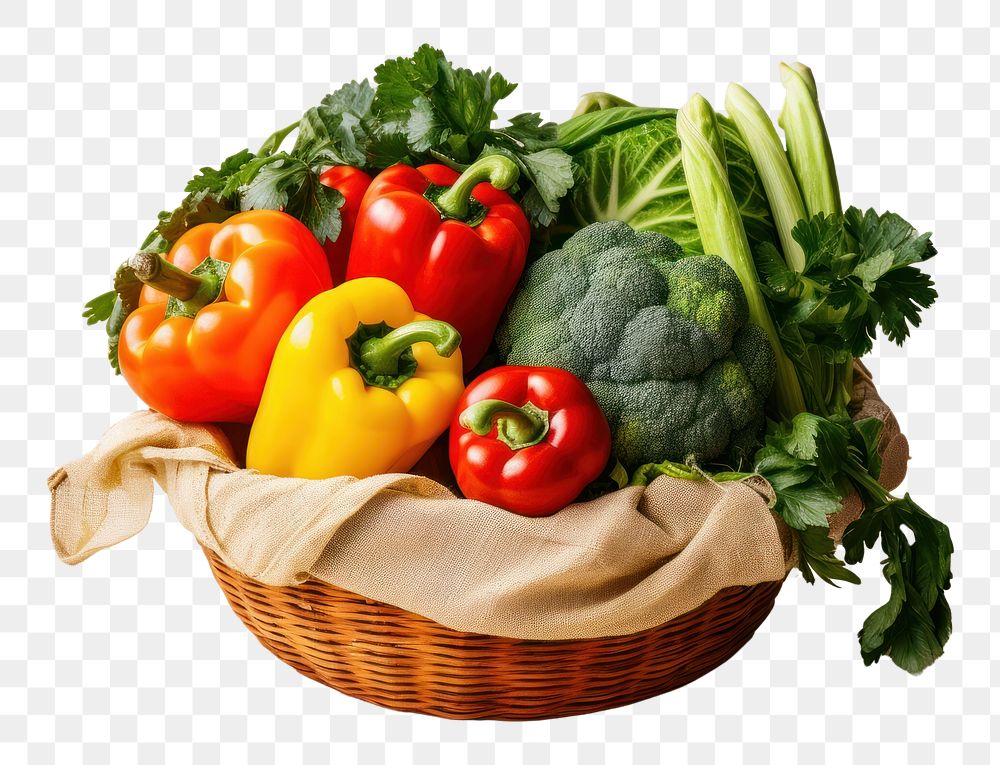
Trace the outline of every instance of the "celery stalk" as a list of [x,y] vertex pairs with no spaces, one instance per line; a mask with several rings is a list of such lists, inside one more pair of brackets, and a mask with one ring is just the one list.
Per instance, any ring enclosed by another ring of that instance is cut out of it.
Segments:
[[706,252],[720,256],[733,268],[740,280],[747,298],[751,320],[764,330],[772,347],[777,365],[776,380],[772,394],[777,415],[783,421],[806,409],[803,396],[793,364],[785,353],[761,293],[754,263],[738,207],[730,187],[726,167],[715,148],[722,143],[714,110],[702,96],[695,94],[677,114],[677,129],[681,145],[681,159],[698,229]]
[[[810,217],[820,213],[842,215],[840,191],[832,149],[819,105],[817,86],[811,70],[801,63],[781,64],[779,69],[786,92],[786,98],[778,119],[779,124],[785,132],[788,156]],[[828,379],[827,387],[831,392],[828,398],[828,406],[835,410],[846,405],[850,399],[853,388],[853,359],[840,365],[818,364],[816,373]]]
[[815,80],[809,68],[799,63],[790,65],[782,63],[780,67],[780,75],[786,90],[786,99],[777,121],[785,133],[788,157],[803,197],[807,214],[811,217],[819,213],[840,214],[842,210],[838,180],[830,142],[820,110]]
[[805,207],[797,183],[774,125],[761,104],[745,89],[733,82],[726,91],[726,108],[730,117],[735,123],[747,147],[764,187],[786,262],[791,269],[801,272],[805,264],[804,251],[792,236],[792,228],[805,217]]

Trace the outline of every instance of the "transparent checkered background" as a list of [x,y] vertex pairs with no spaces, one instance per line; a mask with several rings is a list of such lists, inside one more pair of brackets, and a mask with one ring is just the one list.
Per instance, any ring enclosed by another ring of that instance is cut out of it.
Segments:
[[[990,493],[1000,477],[997,371],[1000,274],[989,262],[1000,228],[990,220],[1000,204],[1000,101],[997,11],[988,1],[909,4],[900,2],[764,3],[706,0],[683,3],[626,2],[419,2],[309,3],[227,2],[91,2],[11,1],[0,12],[0,742],[0,763],[144,762],[500,763],[673,761],[986,763],[1000,732],[996,693],[1000,587],[990,571],[1000,560],[990,544],[1000,530]],[[952,600],[957,630],[942,661],[919,678],[908,677],[889,663],[864,668],[854,634],[884,593],[872,554],[861,588],[808,587],[793,573],[767,623],[736,659],[684,690],[605,714],[538,723],[453,722],[381,710],[318,686],[271,657],[230,612],[192,538],[159,499],[149,527],[137,538],[73,568],[58,563],[49,542],[46,478],[53,468],[91,448],[107,426],[136,408],[136,399],[104,362],[105,335],[80,320],[81,303],[108,288],[109,275],[140,241],[158,210],[175,206],[193,169],[261,140],[342,81],[365,76],[386,56],[408,53],[425,40],[437,44],[465,66],[497,68],[522,85],[505,105],[504,117],[526,109],[565,119],[583,91],[606,89],[643,104],[680,105],[697,89],[720,105],[727,81],[741,81],[775,112],[781,101],[777,62],[799,57],[816,71],[846,199],[899,212],[934,234],[941,255],[931,264],[942,297],[904,351],[880,343],[870,364],[912,442],[908,490],[951,526],[957,549]]]

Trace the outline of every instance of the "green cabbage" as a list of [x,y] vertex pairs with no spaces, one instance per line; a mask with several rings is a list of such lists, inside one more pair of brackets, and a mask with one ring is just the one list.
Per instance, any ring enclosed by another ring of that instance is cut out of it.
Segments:
[[[619,106],[583,114],[562,124],[559,129],[559,146],[576,158],[582,177],[572,192],[566,224],[576,229],[597,221],[622,220],[637,230],[653,231],[670,237],[683,247],[686,254],[704,254],[681,162],[681,149],[676,127],[677,110]],[[718,120],[731,187],[752,249],[762,242],[776,242],[776,234],[765,192],[752,160],[734,124],[720,115]]]

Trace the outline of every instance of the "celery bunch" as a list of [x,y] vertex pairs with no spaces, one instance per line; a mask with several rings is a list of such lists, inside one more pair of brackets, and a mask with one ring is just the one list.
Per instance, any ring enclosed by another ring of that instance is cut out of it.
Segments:
[[[779,364],[772,400],[772,417],[763,447],[755,455],[753,471],[767,478],[777,493],[774,509],[799,536],[800,568],[808,581],[859,582],[845,564],[861,562],[865,551],[881,541],[884,577],[890,584],[890,599],[866,620],[858,636],[866,665],[885,655],[909,672],[918,673],[938,659],[951,632],[951,614],[944,592],[950,585],[952,544],[947,526],[931,517],[908,496],[893,498],[878,482],[882,462],[877,451],[882,423],[874,419],[852,420],[848,408],[853,393],[853,360],[870,351],[878,330],[900,345],[937,296],[930,278],[915,266],[937,253],[928,234],[920,234],[897,214],[842,208],[831,147],[820,111],[815,82],[809,68],[797,63],[780,68],[787,95],[778,124],[784,129],[787,151],[764,108],[741,86],[731,85],[725,104],[752,158],[767,197],[778,241],[762,243],[752,253],[726,173],[725,151],[714,110],[699,94],[678,112],[677,125],[685,177],[704,251],[724,258],[738,274],[746,292],[752,319],[765,330]],[[865,504],[863,515],[844,532],[846,560],[839,559],[829,533],[829,515],[837,511],[849,491],[857,492]],[[653,477],[660,471],[653,465],[640,474]]]

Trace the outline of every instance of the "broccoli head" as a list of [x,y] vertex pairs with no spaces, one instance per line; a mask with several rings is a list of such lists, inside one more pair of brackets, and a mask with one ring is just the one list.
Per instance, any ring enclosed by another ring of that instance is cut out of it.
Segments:
[[700,461],[735,458],[740,450],[751,449],[763,420],[763,407],[774,380],[774,357],[764,332],[748,320],[748,306],[737,274],[720,258],[713,256],[682,257],[681,248],[670,238],[651,232],[637,232],[624,222],[597,222],[575,233],[560,249],[546,254],[529,267],[498,331],[497,344],[507,364],[561,367],[577,375],[588,385],[612,426],[617,459],[630,471],[645,463],[694,458]]

